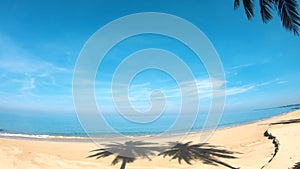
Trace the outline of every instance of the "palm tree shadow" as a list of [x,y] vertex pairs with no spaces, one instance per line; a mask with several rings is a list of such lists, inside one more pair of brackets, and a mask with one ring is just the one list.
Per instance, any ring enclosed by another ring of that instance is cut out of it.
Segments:
[[171,160],[175,159],[179,160],[178,161],[180,165],[182,160],[184,160],[187,164],[192,165],[191,161],[199,160],[203,162],[204,164],[215,165],[215,166],[220,165],[233,169],[238,169],[218,159],[219,158],[223,158],[234,159],[238,157],[233,156],[234,152],[223,149],[219,149],[214,146],[210,145],[206,143],[196,144],[192,144],[192,142],[188,142],[186,143],[179,143],[173,144],[175,143],[170,143],[170,145],[176,145],[174,146],[173,146],[167,150],[159,154],[159,157],[161,154],[164,158],[167,156],[171,157]]
[[269,126],[282,124],[287,124],[300,123],[300,118],[296,119],[285,120],[281,121],[268,124],[271,125]]
[[133,163],[137,158],[148,159],[150,162],[151,160],[150,156],[156,155],[155,151],[156,152],[160,152],[163,148],[159,146],[158,147],[156,143],[143,142],[139,141],[130,141],[123,143],[119,143],[115,142],[110,144],[104,144],[105,148],[97,149],[90,152],[97,152],[87,157],[90,158],[95,157],[96,159],[103,158],[110,156],[115,156],[114,160],[112,161],[112,165],[116,165],[117,163],[122,162],[120,169],[125,169],[127,163]]

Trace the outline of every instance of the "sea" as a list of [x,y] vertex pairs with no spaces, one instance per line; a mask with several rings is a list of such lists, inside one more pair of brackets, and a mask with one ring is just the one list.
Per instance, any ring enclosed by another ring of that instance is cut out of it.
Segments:
[[[8,112],[0,111],[0,137],[8,137],[30,139],[45,139],[68,138],[77,139],[88,138],[88,135],[83,128],[76,114],[77,113],[36,113],[38,112],[30,113]],[[253,122],[261,120],[286,113],[294,110],[299,109],[299,105],[291,105],[289,106],[283,106],[274,108],[262,109],[257,110],[224,112],[217,128],[225,128]],[[170,115],[166,116],[154,123],[144,127],[139,124],[126,122],[120,117],[110,116],[106,116],[107,122],[123,135],[130,136],[146,136],[158,134],[165,132],[176,119],[175,115]],[[205,113],[198,116],[195,120],[193,125],[189,131],[192,132],[202,131],[207,115]],[[95,131],[99,137],[112,137],[117,134],[112,132],[111,133],[103,131]],[[183,128],[172,132],[176,134],[186,130]]]

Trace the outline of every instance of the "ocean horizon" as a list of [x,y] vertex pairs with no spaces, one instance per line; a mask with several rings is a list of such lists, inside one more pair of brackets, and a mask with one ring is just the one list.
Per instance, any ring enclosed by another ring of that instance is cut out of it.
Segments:
[[[0,112],[1,117],[0,120],[0,137],[32,139],[71,139],[75,140],[88,138],[88,134],[83,129],[77,117],[76,113],[70,114],[54,114],[46,113],[42,114],[36,113],[24,113]],[[297,106],[280,107],[265,109],[230,112],[225,111],[217,128],[223,128],[236,126],[262,120],[268,118],[286,113],[299,108]],[[106,116],[108,123],[115,127],[115,130],[126,136],[149,136],[163,133],[172,123],[175,118],[176,121],[176,115],[168,115],[161,120],[160,122],[143,128],[140,124],[132,123],[128,123],[120,124],[122,120],[113,116]],[[207,114],[202,113],[197,117],[193,126],[190,132],[197,132],[202,130],[206,119]],[[119,136],[115,133],[111,133],[103,131],[95,131],[91,134],[95,137],[110,137]],[[187,130],[183,127],[182,129],[174,130],[167,134],[179,134]]]

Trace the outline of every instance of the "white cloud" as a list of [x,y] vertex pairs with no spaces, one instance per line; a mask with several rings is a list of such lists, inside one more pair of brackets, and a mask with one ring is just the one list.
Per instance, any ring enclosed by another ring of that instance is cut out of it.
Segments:
[[237,70],[248,67],[255,65],[255,63],[246,63],[248,64],[243,64],[231,67],[230,69],[233,70]]
[[0,70],[10,73],[17,73],[37,76],[44,77],[50,74],[59,73],[72,73],[72,70],[69,70],[65,68],[54,65],[54,64],[41,59],[33,54],[28,52],[26,49],[24,49],[14,42],[9,38],[0,34]]
[[277,84],[283,84],[288,83],[288,81],[278,81]]
[[30,78],[27,82],[26,81],[21,89],[22,92],[31,92],[29,91],[35,88],[35,78]]
[[253,85],[244,85],[246,86],[234,87],[233,87],[226,89],[226,96],[230,96],[244,93],[249,91],[255,88],[257,86]]
[[3,109],[19,110],[26,111],[26,110],[43,112],[45,111],[54,112],[74,112],[72,100],[72,77],[73,69],[62,67],[48,61],[42,56],[38,56],[24,48],[7,37],[0,34],[0,108]]
[[250,67],[255,65],[258,63],[244,63],[246,64],[242,64],[231,67],[227,69],[226,70],[226,74],[229,75],[234,75],[234,76],[238,75],[239,71],[242,69]]
[[60,73],[71,73],[71,71],[67,69],[59,67],[53,64],[39,59],[35,57],[31,57],[26,54],[22,53],[20,53],[15,55],[5,54],[0,54],[0,58],[1,60],[0,65],[0,69],[3,71],[10,73],[15,73],[27,75],[34,75],[40,77],[45,77],[51,74]]
[[[71,87],[72,70],[62,67],[60,67],[50,62],[44,60],[39,57],[35,56],[34,54],[30,53],[19,45],[14,42],[9,38],[0,34],[0,69],[1,79],[4,81],[1,86],[2,91],[8,90],[12,92],[11,95],[23,94],[24,95],[33,94],[31,91],[36,88],[42,88],[47,89],[47,86],[53,86],[51,87],[62,85],[59,87],[67,85]],[[66,77],[69,77],[70,81],[66,81]],[[45,93],[37,93],[42,95]],[[46,93],[48,91],[43,91]]]
[[[199,79],[194,82],[193,81],[189,82],[183,82],[183,87],[179,90],[177,86],[170,87],[170,84],[164,84],[167,86],[163,86],[163,84],[159,83],[159,88],[164,95],[159,95],[159,97],[153,97],[154,101],[164,100],[165,99],[167,103],[172,103],[176,104],[180,103],[181,95],[180,91],[185,92],[188,97],[190,103],[193,104],[197,99],[198,95],[201,100],[212,100],[212,85],[210,79]],[[129,91],[129,96],[126,95],[124,91],[120,90],[115,91],[120,98],[119,102],[124,102],[124,109],[132,104],[140,110],[143,109],[148,109],[151,104],[150,96],[153,91],[150,83],[143,83],[145,84],[132,85],[131,88],[132,90]],[[250,84],[237,86],[233,86],[227,87],[225,93],[227,98],[233,96],[246,93],[254,90],[258,88],[276,83],[278,83],[278,79],[273,80],[255,84]],[[217,90],[213,92],[219,97],[222,93],[219,88],[230,82],[223,82],[219,80],[215,80]],[[111,89],[100,89],[106,92],[104,93],[100,92],[98,96],[101,96],[102,100],[111,99],[110,95]],[[130,104],[126,103],[128,97],[130,101]],[[197,88],[193,88],[193,83],[195,83]],[[123,84],[118,84],[121,86]],[[197,89],[199,92],[198,94]]]

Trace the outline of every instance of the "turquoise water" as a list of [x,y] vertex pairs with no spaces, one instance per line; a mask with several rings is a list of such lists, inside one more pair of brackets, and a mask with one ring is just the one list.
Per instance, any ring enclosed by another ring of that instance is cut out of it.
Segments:
[[[85,137],[87,136],[80,124],[75,113],[73,114],[60,114],[34,113],[0,112],[0,136],[7,137],[28,137],[37,138],[62,137]],[[158,134],[164,132],[176,119],[176,115],[168,115],[163,117],[154,123],[148,124],[144,126],[140,124],[128,122],[120,117],[112,116],[106,116],[106,119],[110,125],[118,131],[125,135],[135,136],[140,135],[145,135]],[[260,120],[281,114],[287,112],[292,111],[295,107],[280,107],[282,108],[277,108],[261,110],[257,110],[234,112],[224,112],[224,113],[218,127],[220,128],[224,127],[228,127]],[[194,125],[191,131],[197,131],[202,129],[207,114],[200,114],[196,120]],[[102,137],[107,136],[112,136],[115,134],[102,131],[95,131],[97,135]],[[182,130],[179,129],[172,132],[179,132]]]

